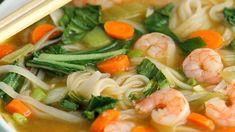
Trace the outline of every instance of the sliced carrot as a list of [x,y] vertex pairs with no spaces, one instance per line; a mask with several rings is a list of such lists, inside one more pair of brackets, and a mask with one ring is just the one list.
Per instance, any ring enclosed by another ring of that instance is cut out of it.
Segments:
[[133,37],[134,33],[134,28],[130,25],[128,23],[117,21],[108,21],[104,24],[104,28],[107,34],[112,37],[118,39],[124,40],[131,39]]
[[133,128],[131,132],[155,132],[152,128],[144,126],[137,126]]
[[115,110],[106,110],[106,111],[101,114],[101,115],[97,117],[95,121],[92,123],[90,131],[93,132],[103,132],[106,126],[110,123],[114,121],[118,120],[119,115],[120,115],[119,111]]
[[235,127],[224,127],[219,129],[215,132],[235,132]]
[[197,113],[191,113],[188,117],[188,121],[200,127],[212,130],[216,127],[215,126],[213,122],[213,121],[202,115]]
[[8,54],[14,51],[14,47],[10,44],[8,43],[4,43],[6,44],[0,44],[0,58],[3,57]]
[[6,109],[8,112],[13,113],[19,113],[25,116],[25,117],[29,117],[32,113],[32,111],[24,104],[19,100],[15,99],[13,99],[8,105],[7,103]]
[[[55,26],[50,24],[44,24],[37,26],[33,31],[31,37],[33,45],[34,44],[38,42],[42,37],[55,28]],[[50,36],[50,40],[52,38],[58,37],[59,36],[61,32],[55,32]]]
[[111,58],[102,62],[97,64],[98,69],[102,72],[113,74],[114,73],[127,70],[130,64],[129,60],[127,55],[118,55],[118,56]]
[[215,49],[221,47],[222,43],[223,43],[223,39],[222,35],[218,32],[209,30],[198,30],[200,31],[193,32],[190,36],[190,38],[201,37],[204,41],[206,43],[206,47],[209,48]]

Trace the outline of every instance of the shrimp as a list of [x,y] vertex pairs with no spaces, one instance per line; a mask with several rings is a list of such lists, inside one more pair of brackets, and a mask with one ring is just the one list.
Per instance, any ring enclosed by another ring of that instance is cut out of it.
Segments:
[[216,84],[221,81],[221,77],[220,72],[221,72],[223,68],[223,64],[221,58],[219,54],[213,50],[208,48],[199,48],[201,49],[197,49],[191,52],[184,61],[183,64],[183,70],[187,77],[196,79],[199,82],[203,83]]
[[[170,88],[166,88],[159,91],[154,92],[154,93],[146,98],[135,106],[136,110],[140,113],[145,114],[151,113],[151,116],[154,122],[162,125],[171,126],[183,124],[185,123],[187,118],[190,113],[190,110],[189,105],[186,99],[182,93],[174,89]],[[155,110],[153,109],[157,108],[157,110]]]
[[209,100],[205,103],[206,113],[206,115],[210,118],[216,123],[221,126],[235,126],[235,82],[231,82],[233,83],[229,84],[226,90],[225,95],[226,93],[229,97],[232,105],[231,106],[227,106],[225,101],[219,98],[213,98]]
[[158,59],[162,59],[166,58],[167,64],[168,65],[173,65],[174,61],[175,50],[176,50],[175,44],[173,40],[169,37],[168,36],[161,33],[155,32],[154,33],[150,33],[142,36],[141,38],[137,40],[134,46],[134,49],[139,49],[143,51],[144,51],[145,55],[147,55],[153,58]]
[[112,123],[111,123],[106,126],[104,130],[104,132],[131,132],[132,128],[134,128],[135,124],[131,122],[123,121],[117,121]]

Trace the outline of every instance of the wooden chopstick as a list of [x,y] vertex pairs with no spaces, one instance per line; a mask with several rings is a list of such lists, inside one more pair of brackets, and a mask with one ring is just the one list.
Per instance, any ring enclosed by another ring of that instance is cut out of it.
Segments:
[[9,16],[4,19],[5,20],[0,21],[0,42],[2,42],[31,25],[44,17],[59,8],[71,1],[72,0],[31,0],[33,1],[29,3],[24,6],[20,9],[13,13]]

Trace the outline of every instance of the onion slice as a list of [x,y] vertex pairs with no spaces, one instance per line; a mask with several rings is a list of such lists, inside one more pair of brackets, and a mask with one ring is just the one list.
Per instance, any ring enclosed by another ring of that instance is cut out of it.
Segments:
[[43,112],[48,114],[59,119],[70,122],[74,122],[74,123],[78,122],[82,122],[85,120],[81,118],[83,117],[76,116],[67,112],[65,112],[50,106],[48,106],[36,100],[29,96],[21,95],[14,91],[12,87],[9,86],[3,82],[0,82],[0,89],[4,92],[11,97],[22,101],[27,104],[31,105],[36,108],[42,111]]

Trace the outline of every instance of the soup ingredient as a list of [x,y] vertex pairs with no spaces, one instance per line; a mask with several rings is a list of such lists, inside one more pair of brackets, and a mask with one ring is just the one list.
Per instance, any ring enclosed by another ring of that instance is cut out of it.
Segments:
[[102,72],[113,74],[118,72],[127,70],[129,67],[130,63],[127,55],[119,55],[117,56],[116,56],[112,58],[106,60],[97,64],[97,68]]
[[64,75],[69,74],[76,71],[80,71],[85,69],[85,66],[80,64],[74,64],[62,62],[55,61],[51,60],[36,58],[32,59],[34,60],[28,60],[26,64],[27,66],[32,67],[44,69],[49,70],[56,75],[62,75],[60,76]]
[[215,132],[234,132],[235,131],[235,127],[223,127],[218,130]]
[[196,49],[201,48],[207,45],[205,43],[200,37],[195,37],[197,38],[192,38],[184,41],[179,44],[179,45],[181,48],[183,50],[187,53],[189,53]]
[[127,54],[129,58],[141,57],[145,55],[144,54],[143,51],[138,49],[133,49],[135,50],[130,50]]
[[56,102],[60,102],[64,97],[65,99],[65,95],[66,96],[68,91],[66,90],[68,89],[62,88],[56,88],[51,90],[47,93],[47,97],[42,101],[47,104],[51,104]]
[[127,2],[129,3],[124,3],[121,5],[114,5],[111,7],[107,9],[103,10],[101,15],[102,19],[104,22],[112,20],[129,20],[142,21],[143,17],[144,18],[147,7],[144,3],[134,2]]
[[235,50],[235,39],[233,40],[232,40],[228,46],[229,49]]
[[13,88],[9,86],[2,82],[0,82],[0,90],[4,91],[7,94],[11,97],[15,99],[20,100],[27,104],[32,106],[32,107],[36,108],[41,111],[45,113],[43,114],[47,114],[54,117],[64,121],[71,122],[84,122],[83,118],[82,118],[78,115],[71,114],[67,112],[60,110],[50,106],[48,106],[32,98],[32,97],[19,94],[13,90]]
[[221,126],[235,126],[235,119],[234,112],[235,114],[234,106],[235,102],[234,98],[235,94],[234,95],[235,86],[235,82],[233,82],[228,85],[225,93],[228,95],[231,103],[231,106],[228,107],[225,101],[219,98],[213,98],[205,102],[206,114],[209,118],[210,118],[216,123]]
[[113,122],[109,124],[105,127],[104,132],[131,132],[131,130],[135,125],[134,123],[125,121],[115,121],[117,122]]
[[100,96],[94,96],[90,99],[89,104],[85,110],[82,114],[86,119],[91,120],[95,119],[97,116],[108,109],[112,109],[116,106],[117,102],[117,100],[110,97]]
[[76,111],[79,107],[79,105],[73,101],[72,101],[68,99],[65,99],[60,102],[60,106],[64,109],[70,111]]
[[[44,36],[49,32],[55,28],[55,26],[50,24],[42,24],[38,26],[32,31],[31,38],[32,43],[35,44]],[[59,36],[60,34],[60,32],[57,32],[53,33],[50,37],[50,38],[54,38]]]
[[13,112],[12,117],[18,124],[23,125],[27,123],[28,121],[28,119],[26,117],[19,113],[14,113]]
[[[187,118],[190,113],[189,105],[186,99],[182,93],[174,89],[170,88],[165,88],[155,92],[149,96],[147,97],[136,105],[135,108],[139,113],[146,114],[151,113],[151,116],[154,122],[158,124],[169,126],[179,125],[185,123]],[[158,110],[153,110],[156,108]]]
[[106,33],[112,37],[118,39],[123,40],[127,40],[132,38],[134,34],[134,28],[130,25],[127,23],[119,21],[107,21],[106,23],[105,21],[104,28]]
[[119,111],[110,109],[111,110],[108,110],[104,111],[101,115],[96,118],[96,119],[92,124],[90,130],[92,132],[103,132],[106,126],[110,123],[114,121],[117,121],[119,117],[120,113]]
[[213,50],[208,48],[200,48],[191,52],[186,58],[183,63],[183,70],[187,77],[196,79],[199,82],[203,83],[216,84],[220,82],[221,80],[220,72],[221,72],[223,68],[223,64],[221,60],[221,58],[219,54]]
[[169,26],[169,21],[171,13],[172,12],[174,8],[174,4],[171,3],[162,8],[154,10],[153,14],[152,14],[145,19],[144,24],[147,31],[152,32],[159,32],[167,35],[171,37],[175,42],[175,43],[179,43],[180,41],[178,37],[169,29],[168,24]]
[[64,12],[64,16],[59,20],[59,25],[63,27],[64,29],[64,31],[62,36],[62,40],[64,44],[73,44],[78,42],[81,41],[84,36],[90,31],[97,26],[101,24],[101,20],[100,15],[101,7],[99,6],[91,5],[87,5],[87,6],[83,8],[73,7],[67,7],[63,8]]
[[176,50],[174,41],[169,37],[161,33],[154,32],[154,33],[147,34],[142,36],[141,38],[137,40],[134,46],[134,49],[138,49],[143,51],[145,54],[150,56],[151,57],[159,59],[166,58],[168,64],[172,64],[174,60],[175,50]]
[[95,28],[86,34],[82,41],[87,44],[91,47],[95,48],[100,47],[107,45],[111,43],[111,38],[108,37],[103,30],[99,27],[95,27]]
[[[12,87],[15,91],[19,91],[21,87],[24,80],[23,77],[18,74],[14,73],[8,73],[3,77],[2,82],[3,82]],[[1,97],[5,103],[8,103],[13,99],[10,97],[2,91],[0,91],[0,95]]]
[[151,128],[146,126],[138,126],[134,127],[131,131],[132,132],[153,132],[155,131]]
[[41,101],[46,98],[47,94],[40,88],[33,88],[31,93],[31,97],[39,101]]
[[188,117],[188,121],[194,124],[203,128],[210,129],[210,130],[214,130],[215,126],[212,120],[209,119],[203,115],[196,113],[192,112],[194,113],[191,113]]
[[231,26],[235,26],[235,9],[233,8],[229,8],[225,7],[223,11],[224,16],[227,21]]
[[13,46],[12,45],[8,43],[3,43],[5,44],[0,44],[0,58],[1,58],[14,51],[15,50]]
[[29,117],[32,113],[32,111],[24,104],[19,100],[15,99],[13,99],[8,105],[7,103],[6,110],[11,113],[16,113],[14,112],[19,113],[25,116],[25,117]]
[[201,30],[193,32],[190,36],[190,38],[201,37],[202,39],[206,44],[206,48],[216,49],[220,47],[221,47],[221,46],[223,43],[223,39],[222,35],[218,32],[210,30]]
[[26,55],[34,50],[34,46],[31,44],[27,44],[25,45],[21,48],[7,55],[0,59],[0,63],[7,64],[13,63],[14,62],[21,58],[26,56]]

